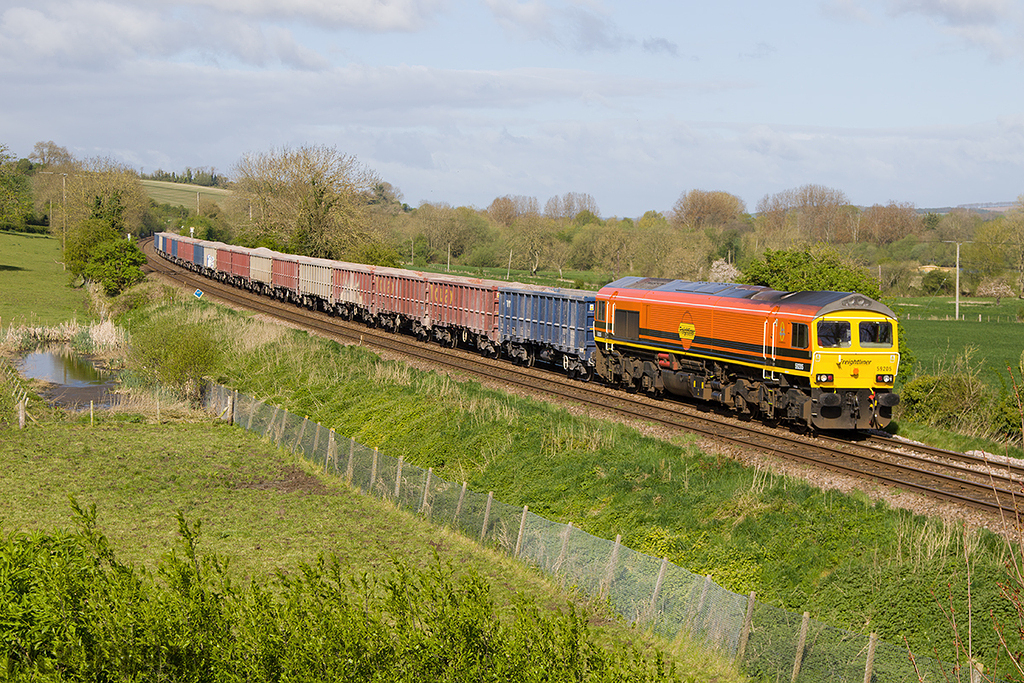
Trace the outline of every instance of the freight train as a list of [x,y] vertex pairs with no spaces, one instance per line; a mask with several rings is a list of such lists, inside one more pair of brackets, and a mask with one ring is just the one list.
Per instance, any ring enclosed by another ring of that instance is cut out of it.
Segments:
[[897,316],[885,305],[854,292],[784,292],[758,286],[625,276],[595,292],[530,285],[325,260],[223,244],[161,232],[153,240],[160,256],[202,275],[244,289],[373,326],[531,366],[538,362],[561,368],[568,376],[586,380],[596,376],[610,385],[655,396],[670,394],[710,403],[746,416],[820,430],[866,430],[886,427],[900,398],[893,390],[900,358],[897,342]]

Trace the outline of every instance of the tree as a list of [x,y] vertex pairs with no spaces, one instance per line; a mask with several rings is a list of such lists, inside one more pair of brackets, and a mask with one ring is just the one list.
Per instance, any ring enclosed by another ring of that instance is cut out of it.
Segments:
[[487,211],[489,217],[495,224],[509,229],[516,220],[523,216],[540,214],[537,198],[518,195],[505,195],[492,201]]
[[825,245],[795,250],[766,250],[763,258],[751,262],[744,270],[740,283],[767,286],[780,291],[826,291],[857,292],[878,300],[881,294],[877,281],[862,268],[846,260],[834,249]]
[[117,194],[121,219],[117,228],[127,233],[140,234],[145,223],[144,217],[149,206],[149,200],[135,170],[113,160],[105,158],[95,158],[83,161],[64,160],[58,165],[48,165],[46,170],[33,174],[34,194],[37,213],[50,215],[51,232],[69,234],[83,222],[93,217],[93,210],[98,196],[105,201]]
[[861,238],[867,239],[881,245],[893,243],[911,235],[918,234],[922,227],[922,222],[913,205],[909,203],[899,203],[892,201],[884,206],[876,204],[865,210],[859,220],[859,227],[854,240]]
[[854,233],[850,222],[856,217],[845,208],[849,206],[848,198],[842,191],[815,184],[809,184],[788,190],[763,198],[758,206],[758,213],[765,217],[761,224],[770,239],[789,227],[794,227],[805,240],[833,243],[847,238]]
[[574,221],[581,212],[587,212],[596,217],[600,214],[596,201],[591,195],[585,193],[569,192],[563,195],[551,197],[545,205],[544,216],[557,222]]
[[707,191],[695,189],[688,192],[681,194],[673,208],[674,214],[673,224],[677,227],[685,227],[691,229],[700,229],[711,226],[721,227],[738,218],[747,211],[742,199],[722,191]]
[[1006,236],[1006,251],[1008,259],[1017,272],[1018,278],[1018,291],[1024,294],[1024,193],[1018,197],[1016,204],[1007,213],[1005,218]]
[[146,263],[146,258],[136,242],[119,237],[101,243],[91,252],[89,261],[86,265],[84,272],[86,278],[101,285],[108,296],[115,296],[129,287],[142,281],[145,276],[140,267]]
[[73,156],[65,147],[59,146],[51,140],[44,142],[36,142],[34,146],[32,154],[28,155],[30,160],[44,167],[71,166],[75,161]]
[[320,258],[338,258],[367,240],[364,225],[367,206],[376,196],[373,190],[380,182],[375,174],[359,165],[355,157],[340,153],[335,147],[317,145],[244,156],[235,167],[235,206],[242,216],[241,225],[245,241],[256,244],[267,243],[277,244],[292,252]]
[[32,206],[31,193],[26,177],[18,168],[13,156],[6,145],[0,144],[0,229],[9,228],[21,230],[25,228],[26,224],[32,213]]

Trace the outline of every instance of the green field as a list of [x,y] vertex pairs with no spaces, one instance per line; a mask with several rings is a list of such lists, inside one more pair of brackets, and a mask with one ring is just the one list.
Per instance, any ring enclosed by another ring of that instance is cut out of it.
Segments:
[[921,298],[900,299],[890,303],[898,313],[906,335],[906,340],[918,360],[917,373],[933,373],[948,367],[956,357],[969,350],[974,363],[982,369],[984,380],[998,389],[1000,382],[1008,380],[1007,366],[1019,373],[1024,341],[1024,323],[1017,322],[1018,310],[1024,308],[1024,302],[1018,299],[1004,299],[998,303],[993,299],[961,299],[960,304],[960,321],[956,320],[954,299],[947,297]]
[[185,207],[195,211],[197,205],[197,200],[206,201],[221,202],[232,194],[230,190],[177,183],[149,180],[142,180],[141,182],[149,197],[159,204],[168,204]]
[[69,287],[69,276],[61,264],[61,240],[46,236],[0,232],[0,329],[15,325],[53,325],[76,318],[81,323],[92,319],[85,289]]

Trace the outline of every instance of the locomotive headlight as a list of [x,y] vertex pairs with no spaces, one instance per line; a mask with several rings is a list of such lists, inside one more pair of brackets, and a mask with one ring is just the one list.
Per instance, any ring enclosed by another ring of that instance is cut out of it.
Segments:
[[819,383],[830,383],[834,381],[834,375],[830,374],[816,374],[816,381]]
[[885,384],[892,384],[894,381],[894,376],[890,374],[880,374],[876,376],[876,383]]

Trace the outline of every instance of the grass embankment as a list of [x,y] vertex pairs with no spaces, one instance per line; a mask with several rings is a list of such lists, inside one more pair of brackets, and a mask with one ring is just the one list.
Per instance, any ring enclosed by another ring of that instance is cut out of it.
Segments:
[[69,277],[60,264],[62,258],[60,239],[47,236],[0,232],[0,327],[6,328],[13,325],[48,326],[74,319],[84,321],[92,319],[88,306],[88,298],[85,289],[74,289],[69,286]]
[[456,482],[466,480],[474,491],[494,490],[496,498],[609,539],[621,533],[625,545],[706,575],[739,594],[756,591],[760,600],[857,632],[875,632],[897,647],[905,636],[916,652],[952,660],[956,633],[943,611],[952,602],[960,616],[967,611],[965,550],[971,559],[974,654],[991,666],[1000,652],[991,615],[1003,618],[1013,614],[1012,606],[1000,597],[998,583],[1005,579],[1006,543],[990,534],[963,530],[874,503],[865,496],[818,490],[801,482],[745,468],[732,461],[703,454],[688,436],[668,442],[645,437],[622,425],[571,415],[561,408],[489,390],[472,381],[463,382],[383,360],[359,347],[344,347],[183,298],[129,319],[135,328],[205,322],[226,349],[221,381],[336,429],[341,433]]
[[[455,680],[499,673],[508,680],[537,680],[551,672],[554,680],[663,680],[652,663],[629,654],[643,638],[616,624],[594,629],[568,609],[566,599],[533,571],[375,499],[358,495],[338,481],[314,477],[289,455],[261,439],[204,417],[193,423],[155,424],[141,415],[104,416],[92,427],[87,416],[71,423],[47,421],[22,431],[7,431],[0,443],[0,495],[5,501],[2,530],[52,533],[0,540],[0,565],[7,568],[0,600],[5,610],[6,671],[30,680],[44,670],[64,672],[54,680],[103,680],[103,675],[155,677],[157,665],[168,676],[237,675],[246,680],[272,680],[289,671],[293,680]],[[72,498],[99,511],[98,523],[118,562],[108,568],[106,557],[51,531],[73,527]],[[693,650],[667,658],[684,680],[739,680],[728,668]],[[177,511],[203,530],[196,538],[199,556],[220,558],[216,565],[190,560],[178,537]]]

